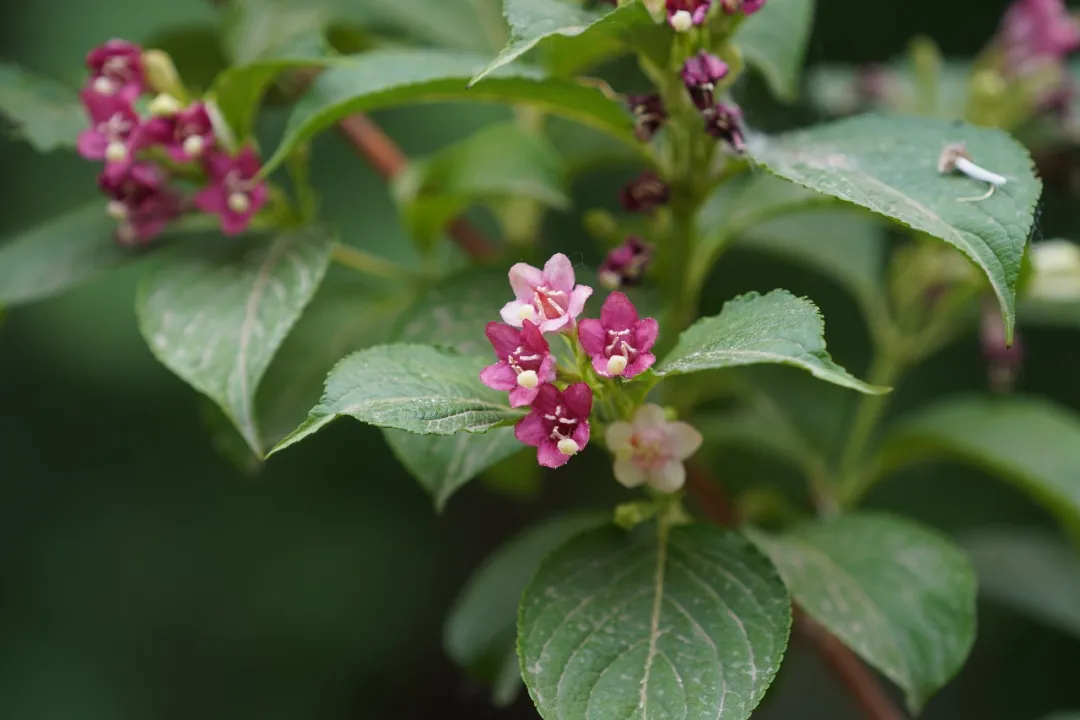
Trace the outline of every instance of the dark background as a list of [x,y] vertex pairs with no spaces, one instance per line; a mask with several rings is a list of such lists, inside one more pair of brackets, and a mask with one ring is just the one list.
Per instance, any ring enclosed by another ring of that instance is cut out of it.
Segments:
[[[341,719],[346,718],[535,718],[527,699],[500,715],[488,709],[484,690],[471,684],[444,658],[440,625],[458,588],[482,557],[530,520],[561,506],[602,501],[584,484],[596,475],[569,470],[547,479],[536,503],[522,502],[474,484],[455,496],[440,517],[420,487],[396,465],[377,432],[346,421],[274,459],[260,476],[246,476],[213,450],[202,425],[202,405],[195,393],[155,362],[138,335],[131,302],[138,269],[110,275],[59,298],[13,312],[0,332],[0,716],[9,720],[166,720],[173,718]],[[931,702],[926,718],[1035,720],[1052,709],[1080,706],[1080,644],[997,607],[981,605],[979,642],[961,677]],[[114,35],[148,43],[179,24],[198,32],[218,17],[206,0],[39,0],[7,5],[0,28],[0,55],[62,80],[79,83],[86,49]],[[989,38],[1006,3],[987,0],[821,0],[810,62],[878,62],[901,52],[912,34],[928,33],[948,55],[971,55]],[[1049,524],[1043,513],[1016,492],[987,476],[952,466],[920,469],[892,479],[871,498],[871,505],[901,510],[954,533],[994,523]],[[350,242],[392,254],[407,243],[385,187],[329,132],[316,145],[316,176],[326,195],[327,212]],[[94,168],[69,154],[39,156],[14,141],[0,143],[5,182],[0,202],[0,232],[17,231],[94,196]],[[851,302],[834,286],[795,267],[736,252],[710,284],[709,310],[737,292],[785,287],[818,301],[829,321],[829,342],[839,363],[859,372],[866,362],[865,331]],[[856,716],[811,651],[796,641],[780,678],[756,718],[843,718]],[[1080,409],[1079,344],[1068,332],[1029,331],[1029,361],[1019,387]],[[378,118],[409,153],[423,155],[505,111],[441,106],[381,113]],[[926,364],[898,391],[898,408],[960,390],[986,387],[975,337],[969,336]],[[575,189],[578,208],[608,204],[622,175],[583,178]],[[718,472],[746,483],[780,470],[762,458],[725,456]],[[562,249],[589,247],[575,216],[551,220],[545,241]],[[1042,221],[1063,234],[1078,220],[1060,213]],[[199,55],[188,66],[213,65],[213,57]]]

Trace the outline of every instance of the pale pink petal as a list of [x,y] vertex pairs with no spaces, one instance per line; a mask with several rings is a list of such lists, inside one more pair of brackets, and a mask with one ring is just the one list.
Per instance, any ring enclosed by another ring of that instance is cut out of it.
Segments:
[[599,356],[603,357],[606,343],[607,334],[600,321],[595,319],[588,318],[580,321],[578,327],[578,335],[580,343],[587,353],[595,357]]
[[565,455],[558,450],[557,444],[554,440],[546,439],[538,447],[537,457],[539,465],[550,468],[557,468],[566,464],[569,460],[571,456]]
[[269,196],[268,186],[264,183],[259,183],[252,188],[248,193],[250,208],[249,214],[253,215],[265,204]]
[[530,304],[516,300],[508,303],[501,309],[500,314],[504,322],[511,326],[519,328],[522,327],[523,319],[523,310],[535,314]]
[[626,378],[633,378],[649,369],[656,362],[656,357],[651,353],[642,353],[635,360],[626,367],[621,375]]
[[548,439],[548,434],[545,429],[541,413],[534,412],[524,418],[516,425],[514,434],[517,439],[524,444],[536,447],[541,445],[544,441]]
[[573,327],[570,315],[564,315],[564,316],[547,320],[539,325],[541,332],[548,333],[557,332],[564,329],[568,330]]
[[77,151],[84,159],[93,160],[99,160],[104,158],[108,142],[108,138],[104,134],[93,129],[89,129],[81,132],[77,139]]
[[664,427],[668,422],[663,408],[655,404],[643,404],[636,412],[633,419],[633,424],[636,430],[644,430]]
[[586,303],[594,291],[591,287],[583,285],[578,285],[573,291],[570,296],[567,312],[568,317],[576,319],[583,311]]
[[575,275],[573,267],[569,259],[565,254],[557,253],[548,260],[544,267],[542,275],[542,281],[549,289],[562,291],[568,293],[574,288],[575,280]]
[[566,406],[575,417],[584,419],[590,415],[593,401],[593,394],[591,389],[587,383],[580,382],[569,386],[562,393],[562,399]]
[[626,330],[632,328],[638,321],[638,314],[636,308],[626,295],[620,292],[613,292],[606,299],[601,310],[601,321],[604,327],[611,330]]
[[703,441],[702,435],[692,426],[683,422],[673,422],[668,424],[667,430],[668,434],[668,450],[676,459],[683,460],[694,454],[700,447]]
[[492,345],[496,356],[500,359],[504,359],[513,353],[519,345],[521,335],[520,331],[508,325],[489,321],[485,328],[485,333]]
[[640,352],[648,351],[653,347],[657,339],[659,331],[659,326],[657,321],[652,318],[645,318],[638,323],[634,330],[634,347]]
[[531,388],[516,385],[510,390],[509,397],[511,407],[523,407],[531,405],[535,399],[539,391],[539,386]]
[[517,299],[523,301],[531,301],[535,288],[543,283],[543,274],[541,270],[525,263],[517,263],[510,268],[509,275],[509,281]]
[[598,355],[593,355],[591,363],[596,373],[602,377],[608,378],[613,376],[608,371],[608,359],[602,353]]
[[672,460],[661,466],[657,471],[650,474],[649,481],[649,485],[656,490],[662,492],[671,493],[677,491],[684,485],[686,477],[686,473],[684,465],[679,461]]
[[634,433],[634,429],[631,423],[623,421],[617,421],[608,426],[605,435],[605,441],[610,451],[615,454],[623,452],[629,451],[631,447],[630,443]]
[[214,214],[224,212],[227,208],[227,199],[226,194],[221,186],[212,185],[202,190],[195,195],[193,199],[193,203],[195,207],[203,212]]
[[578,445],[579,451],[584,449],[587,445],[590,439],[591,433],[590,423],[586,422],[582,422],[577,426],[572,434],[572,438]]
[[542,362],[540,369],[538,372],[538,377],[541,383],[550,383],[554,381],[556,377],[555,362],[553,356],[547,355]]
[[615,478],[619,483],[628,488],[633,488],[638,487],[644,484],[648,478],[641,468],[636,465],[630,458],[619,458],[615,460],[613,468]]
[[503,361],[486,367],[481,371],[480,376],[481,381],[487,386],[493,389],[501,391],[511,391],[518,387],[517,380],[517,375],[507,362]]

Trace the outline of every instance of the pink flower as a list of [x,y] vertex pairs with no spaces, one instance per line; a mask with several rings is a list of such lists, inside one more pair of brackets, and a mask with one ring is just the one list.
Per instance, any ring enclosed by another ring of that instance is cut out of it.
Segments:
[[210,117],[204,103],[198,102],[172,115],[155,117],[145,123],[138,132],[135,144],[138,148],[160,145],[165,147],[171,158],[178,162],[185,163],[194,160],[215,147],[215,137]]
[[651,171],[645,171],[621,189],[619,195],[620,204],[629,212],[650,212],[656,208],[666,204],[670,198],[670,187]]
[[77,140],[77,150],[82,157],[92,160],[104,160],[112,164],[125,164],[130,161],[132,149],[130,141],[139,126],[140,120],[131,103],[121,95],[105,95],[84,91],[81,96],[91,122],[91,127],[81,132]]
[[504,324],[492,322],[486,326],[486,334],[493,346],[499,361],[495,364],[484,368],[480,376],[481,381],[494,390],[509,391],[511,407],[528,406],[536,398],[541,384],[552,382],[555,378],[554,361],[547,342],[535,324],[526,319],[521,330]]
[[265,182],[255,180],[262,164],[253,148],[245,147],[234,157],[221,152],[211,152],[203,159],[211,183],[194,196],[194,204],[202,212],[221,215],[221,228],[226,235],[233,235],[243,232],[249,225],[253,216],[267,202],[268,192]]
[[743,117],[741,109],[734,105],[719,103],[714,107],[703,112],[707,133],[713,137],[724,141],[734,150],[739,153],[745,152],[746,147],[742,121]]
[[666,0],[667,19],[670,26],[678,32],[685,32],[692,27],[703,24],[713,0]]
[[667,120],[668,116],[662,100],[658,94],[643,94],[627,96],[627,104],[635,120],[635,134],[640,141],[647,142],[655,135]]
[[92,75],[88,88],[95,94],[109,96],[118,95],[130,102],[134,101],[145,88],[146,80],[141,58],[142,50],[139,46],[123,40],[113,39],[89,52],[86,59],[86,64]]
[[1009,72],[1018,75],[1024,74],[1040,61],[1061,62],[1066,55],[1080,48],[1080,23],[1070,15],[1062,0],[1017,0],[1009,9],[1003,18],[999,35],[999,39],[1006,57]]
[[755,13],[762,9],[766,2],[766,0],[743,0],[741,9],[745,15],[750,15]]
[[640,319],[635,307],[625,294],[613,291],[602,306],[600,320],[586,319],[581,321],[579,329],[579,339],[582,346],[591,357],[593,366],[597,373],[605,378],[619,376],[631,378],[645,371],[655,363],[656,358],[650,351],[656,341],[659,330],[657,320],[650,318]]
[[605,437],[608,447],[615,456],[614,474],[617,481],[630,489],[646,484],[659,491],[670,493],[678,490],[684,485],[686,474],[683,461],[695,453],[702,443],[702,435],[688,423],[668,421],[662,408],[652,404],[645,404],[638,408],[631,422],[615,422],[608,427]]
[[729,74],[729,66],[718,57],[702,50],[698,54],[687,59],[681,72],[681,77],[695,104],[700,109],[708,109],[714,105],[714,92],[716,84]]
[[167,179],[159,167],[143,162],[134,162],[122,168],[107,169],[98,178],[99,189],[110,198],[108,214],[121,222],[116,233],[118,241],[123,245],[144,244],[161,232],[169,222],[180,214],[181,206],[179,198],[167,188]]
[[567,255],[558,252],[549,259],[542,270],[524,263],[516,263],[509,272],[509,281],[517,299],[508,303],[501,310],[502,319],[511,326],[520,327],[526,319],[538,324],[541,332],[546,333],[572,328],[573,322],[583,310],[585,303],[592,293],[592,288],[582,285],[575,285],[575,274]]
[[640,283],[651,260],[654,248],[635,236],[629,236],[622,245],[610,251],[598,271],[598,278],[601,284],[610,289],[615,290],[625,286],[632,286]]
[[720,0],[722,9],[725,13],[730,15],[741,11],[746,15],[754,14],[764,6],[766,0]]
[[542,385],[532,405],[532,412],[518,423],[515,429],[515,435],[521,442],[538,448],[537,457],[539,465],[555,469],[567,463],[571,456],[585,448],[590,438],[590,429],[588,418],[591,412],[593,397],[591,388],[585,383],[577,383],[560,392],[553,384]]

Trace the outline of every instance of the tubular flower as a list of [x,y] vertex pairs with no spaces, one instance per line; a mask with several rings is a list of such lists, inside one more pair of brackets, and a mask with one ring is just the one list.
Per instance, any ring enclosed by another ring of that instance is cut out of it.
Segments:
[[209,178],[210,184],[194,196],[194,204],[200,211],[220,215],[222,231],[227,235],[239,234],[247,228],[255,214],[267,200],[268,192],[265,182],[255,180],[262,164],[252,147],[245,147],[235,156],[214,152],[205,157],[205,165]]
[[104,160],[109,164],[125,164],[130,161],[132,152],[131,141],[140,124],[140,119],[129,100],[120,95],[105,95],[84,91],[81,95],[86,110],[91,122],[91,127],[81,132],[77,140],[77,150],[83,158],[91,160]]
[[678,32],[685,32],[696,26],[703,24],[712,4],[712,0],[666,0],[666,12],[669,25]]
[[484,368],[480,375],[481,381],[492,389],[509,392],[511,407],[529,406],[536,397],[542,384],[549,383],[555,379],[554,361],[548,344],[537,326],[526,318],[521,330],[504,324],[492,322],[486,326],[486,334],[494,349],[499,362]]
[[144,90],[146,81],[141,58],[142,50],[139,46],[124,40],[113,39],[90,51],[86,59],[86,64],[91,73],[88,89],[95,94],[109,96],[120,96],[128,102],[134,101]]
[[591,388],[585,383],[577,383],[560,392],[553,384],[542,385],[532,405],[532,412],[518,423],[515,429],[515,435],[521,442],[537,448],[537,459],[540,466],[552,468],[557,468],[567,463],[571,457],[586,447],[590,437],[590,428],[588,420],[592,407],[593,397]]
[[192,161],[215,148],[214,131],[205,104],[199,102],[171,114],[155,117],[146,122],[140,129],[135,144],[141,148],[156,145],[162,145],[173,160],[183,163]]
[[729,66],[718,57],[703,50],[696,55],[687,59],[681,72],[682,79],[696,106],[703,111],[711,108],[715,105],[714,92],[716,84],[729,74]]
[[582,285],[575,285],[575,273],[567,255],[559,253],[549,259],[542,270],[525,263],[517,263],[510,270],[509,279],[516,298],[501,309],[501,316],[506,323],[515,327],[521,327],[525,319],[537,324],[541,332],[546,333],[573,328],[575,319],[583,312],[585,303],[592,293],[592,288]]
[[651,318],[639,319],[637,310],[624,293],[614,292],[609,295],[601,310],[601,319],[582,319],[579,329],[579,339],[582,346],[591,357],[593,367],[602,377],[617,377],[632,378],[650,368],[657,358],[650,351],[655,343],[659,330],[657,321]]
[[686,473],[683,461],[695,453],[702,443],[702,435],[688,423],[668,421],[662,408],[652,404],[645,404],[638,408],[631,422],[615,422],[608,427],[605,437],[608,447],[615,454],[614,473],[617,481],[630,489],[646,484],[658,491],[670,493],[679,490],[685,482]]

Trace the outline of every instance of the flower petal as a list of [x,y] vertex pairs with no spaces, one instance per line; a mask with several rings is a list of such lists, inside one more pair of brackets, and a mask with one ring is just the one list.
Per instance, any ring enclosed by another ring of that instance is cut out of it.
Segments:
[[550,468],[557,468],[566,464],[569,460],[571,456],[565,455],[559,451],[556,441],[547,438],[538,446],[537,456],[539,465]]
[[567,315],[571,318],[577,318],[583,311],[586,303],[594,291],[591,287],[583,285],[578,285],[571,293],[567,311]]
[[633,362],[629,364],[621,375],[626,378],[632,378],[649,369],[656,362],[656,357],[651,353],[643,353],[636,358]]
[[544,384],[539,387],[537,398],[533,402],[533,409],[541,414],[554,414],[555,409],[562,399],[559,391],[554,385],[548,384]]
[[601,352],[600,354],[592,356],[592,361],[591,363],[596,373],[602,377],[609,378],[613,376],[608,371],[608,359]]
[[573,267],[569,259],[565,254],[557,253],[550,258],[545,264],[542,275],[542,284],[553,290],[560,290],[569,294],[575,286],[575,275]]
[[563,330],[568,330],[573,327],[571,319],[569,315],[564,316],[547,320],[539,325],[539,329],[544,333],[548,333],[557,332]]
[[510,390],[509,397],[511,407],[523,407],[531,405],[538,393],[539,387],[528,388],[516,385],[513,389]]
[[667,425],[669,451],[674,457],[682,461],[694,454],[700,447],[703,441],[702,434],[692,426],[683,422],[672,422]]
[[631,423],[623,421],[617,421],[608,426],[605,435],[605,440],[608,447],[611,452],[616,454],[627,451],[631,448],[630,442],[634,434],[634,428]]
[[550,383],[554,381],[556,377],[555,362],[554,358],[549,353],[543,360],[540,368],[538,372],[538,377],[541,383]]
[[606,329],[622,331],[633,328],[639,319],[637,311],[633,304],[625,294],[620,292],[613,292],[606,299],[601,310],[601,322]]
[[581,423],[577,426],[572,434],[572,438],[578,445],[579,451],[584,449],[587,445],[591,436],[591,428],[590,423],[586,421]]
[[517,375],[507,362],[501,361],[483,369],[480,374],[481,381],[487,386],[495,390],[502,391],[511,391],[518,387],[517,380]]
[[607,335],[606,331],[600,321],[592,318],[588,318],[580,321],[578,328],[578,334],[579,342],[588,354],[595,357],[597,356],[604,357],[605,342]]
[[227,208],[227,199],[226,194],[221,186],[216,186],[212,185],[202,190],[195,195],[193,199],[193,205],[202,212],[214,214],[224,212]]
[[521,327],[523,321],[522,314],[522,310],[526,308],[531,309],[531,306],[525,302],[515,300],[509,302],[501,309],[500,314],[505,323],[514,327]]
[[562,401],[574,416],[580,419],[586,419],[590,415],[593,401],[593,394],[591,389],[587,383],[580,382],[569,386],[562,393]]
[[522,332],[509,325],[490,321],[485,328],[485,334],[493,346],[495,354],[500,360],[504,360],[519,347]]
[[668,423],[663,407],[655,404],[643,404],[636,412],[633,419],[633,425],[636,430],[644,430],[663,427]]
[[615,478],[619,483],[628,488],[638,487],[644,484],[648,478],[642,469],[635,464],[630,458],[619,458],[614,461],[613,470]]
[[649,485],[656,490],[662,492],[671,493],[677,491],[684,485],[686,477],[686,472],[683,463],[679,461],[672,460],[661,466],[656,472],[652,473],[649,478]]
[[540,446],[544,441],[548,440],[548,434],[545,429],[541,413],[535,411],[521,420],[515,427],[514,433],[516,438],[524,444],[536,447]]
[[535,288],[543,283],[543,274],[541,270],[526,263],[517,263],[510,268],[509,275],[509,281],[517,299],[523,301],[531,301]]
[[657,321],[652,318],[646,318],[635,324],[633,333],[634,341],[634,347],[640,352],[644,352],[650,350],[654,345],[657,339],[659,331],[659,326]]
[[548,353],[550,349],[548,342],[544,337],[538,326],[530,320],[527,319],[522,322],[522,330],[518,338],[517,342],[532,351],[538,353]]
[[108,142],[108,138],[104,134],[93,129],[88,129],[83,131],[78,135],[77,142],[77,150],[79,155],[85,159],[92,160],[99,160],[104,158]]

